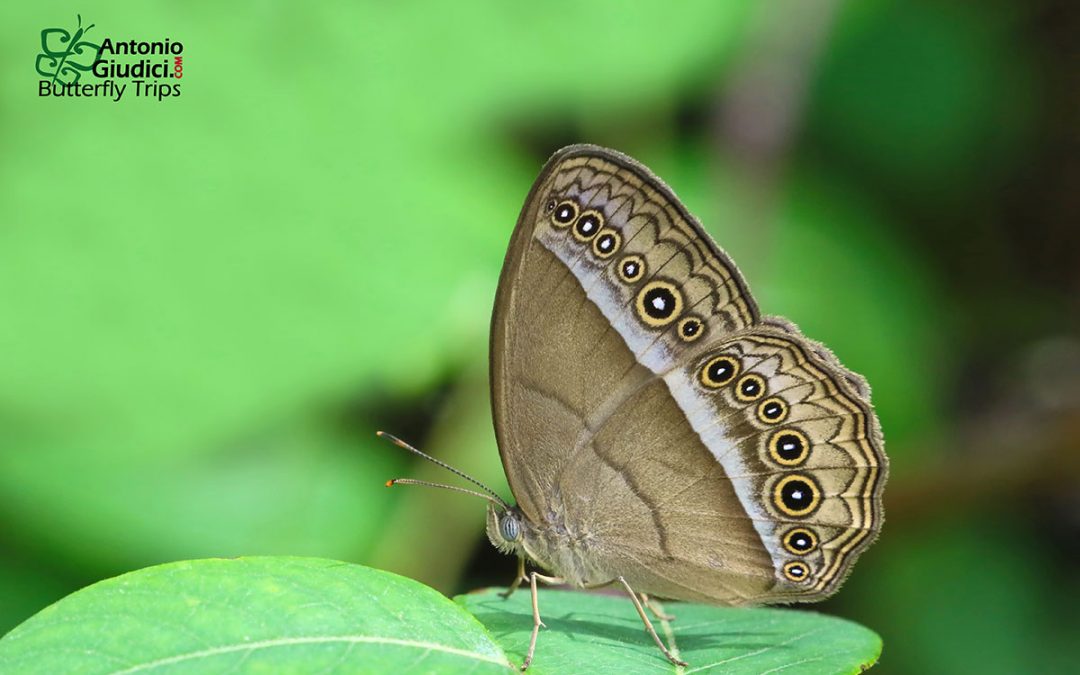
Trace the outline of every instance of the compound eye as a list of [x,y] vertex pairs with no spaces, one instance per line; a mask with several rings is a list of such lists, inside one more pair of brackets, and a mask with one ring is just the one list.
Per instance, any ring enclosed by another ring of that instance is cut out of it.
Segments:
[[500,521],[500,529],[503,536],[506,540],[512,542],[517,541],[520,535],[520,525],[514,517],[510,516],[504,516]]

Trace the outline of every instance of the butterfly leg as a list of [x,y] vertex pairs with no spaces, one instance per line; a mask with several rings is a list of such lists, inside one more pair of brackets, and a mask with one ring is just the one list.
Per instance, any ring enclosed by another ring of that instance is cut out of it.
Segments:
[[556,577],[549,577],[534,571],[528,575],[531,590],[534,624],[527,653],[521,668],[522,671],[526,670],[532,661],[540,627],[545,626],[540,618],[538,603],[538,597],[537,582],[540,581],[550,585],[564,584],[564,580]]
[[666,613],[663,607],[658,601],[644,593],[640,593],[640,598],[644,606],[651,610],[654,616],[661,621],[674,621],[677,616]]
[[630,597],[638,613],[644,624],[647,631],[668,660],[672,663],[679,666],[686,666],[689,664],[676,657],[665,645],[657,633],[642,604],[637,594],[630,586],[623,576],[619,576],[617,580],[624,588]]
[[505,591],[498,594],[504,599],[508,599],[520,586],[527,578],[525,571],[525,562],[524,557],[518,556],[518,568],[516,577],[510,587]]

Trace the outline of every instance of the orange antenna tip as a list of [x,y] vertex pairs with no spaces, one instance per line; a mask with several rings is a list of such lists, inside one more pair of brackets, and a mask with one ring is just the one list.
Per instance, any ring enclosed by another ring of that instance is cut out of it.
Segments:
[[380,430],[376,432],[377,436],[388,440],[399,447],[408,451],[468,481],[482,489],[487,494],[481,494],[461,488],[412,479],[402,478],[392,480],[386,485],[402,484],[425,485],[450,489],[480,496],[488,500],[506,510],[511,508],[509,504],[490,488],[479,481],[460,470],[455,468],[443,461],[430,456],[391,434]]

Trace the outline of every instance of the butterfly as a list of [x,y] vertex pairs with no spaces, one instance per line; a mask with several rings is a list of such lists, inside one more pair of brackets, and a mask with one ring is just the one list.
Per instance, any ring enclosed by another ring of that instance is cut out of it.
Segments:
[[392,440],[481,487],[488,502],[487,535],[496,548],[518,557],[518,573],[507,595],[526,583],[533,593],[534,625],[523,669],[532,661],[540,623],[537,583],[592,588],[615,585],[626,591],[656,645],[671,662],[682,665],[659,637],[645,608],[662,618],[649,596],[729,606],[821,600],[836,591],[861,553],[875,540],[883,522],[882,493],[888,471],[882,436],[865,379],[843,367],[828,349],[806,337],[786,319],[762,315],[740,271],[661,180],[638,162],[618,152],[591,145],[573,145],[552,155],[530,190],[512,236],[499,283],[491,325],[490,378],[495,431],[506,476],[517,503],[512,506],[483,484],[398,440]]

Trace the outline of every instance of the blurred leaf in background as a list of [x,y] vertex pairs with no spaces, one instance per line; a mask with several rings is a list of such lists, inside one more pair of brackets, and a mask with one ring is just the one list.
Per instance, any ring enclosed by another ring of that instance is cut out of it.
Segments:
[[[0,563],[0,626],[10,627],[58,596],[100,578],[155,563],[199,557],[268,554],[315,555],[385,566],[452,592],[510,580],[514,563],[487,549],[480,506],[456,495],[381,488],[396,474],[435,478],[373,435],[384,427],[505,490],[494,444],[486,388],[487,328],[500,263],[525,192],[546,156],[569,141],[605,143],[638,157],[668,181],[744,269],[764,311],[788,316],[871,382],[892,462],[885,533],[838,596],[822,608],[878,629],[885,641],[882,672],[1050,671],[1064,669],[1077,625],[1078,477],[1080,388],[1076,116],[1078,9],[1066,4],[864,0],[787,3],[548,3],[526,7],[488,1],[448,5],[363,3],[76,7],[51,1],[5,8],[0,26]],[[43,27],[71,23],[77,10],[98,37],[180,40],[184,45],[183,94],[167,101],[38,98],[33,63]]]

